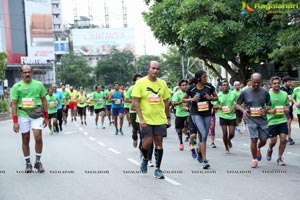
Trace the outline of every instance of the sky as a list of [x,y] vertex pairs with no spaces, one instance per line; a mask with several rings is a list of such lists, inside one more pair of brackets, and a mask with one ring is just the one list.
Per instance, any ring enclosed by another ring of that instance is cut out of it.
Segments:
[[[106,2],[109,14],[109,23],[111,28],[118,28],[123,27],[123,19],[122,4],[122,0],[61,0],[62,6],[62,15],[63,23],[72,23],[73,21],[74,12],[73,10],[75,6],[73,5],[77,5],[77,16],[88,16],[88,1],[90,1],[92,6],[93,23],[99,25],[105,25],[105,17],[104,6]],[[134,28],[135,34],[135,50],[137,55],[159,55],[167,52],[167,47],[164,47],[158,43],[159,42],[155,39],[151,30],[146,24],[143,20],[141,13],[148,10],[148,8],[145,4],[143,0],[124,0],[127,8],[127,21],[128,27]]]

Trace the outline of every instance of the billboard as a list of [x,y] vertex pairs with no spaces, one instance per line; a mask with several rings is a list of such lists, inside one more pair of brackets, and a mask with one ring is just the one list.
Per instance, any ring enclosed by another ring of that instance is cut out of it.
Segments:
[[48,60],[54,60],[54,31],[53,26],[52,7],[51,0],[25,0],[25,6],[26,26],[27,48],[28,53],[28,57],[32,57],[41,58]]
[[134,32],[132,28],[100,28],[96,29],[72,29],[71,32],[74,52],[84,55],[103,55],[110,54],[111,47],[115,47],[120,50],[129,50],[134,52]]
[[68,41],[55,41],[55,48],[54,46],[55,50],[55,54],[65,54],[69,52],[69,45]]

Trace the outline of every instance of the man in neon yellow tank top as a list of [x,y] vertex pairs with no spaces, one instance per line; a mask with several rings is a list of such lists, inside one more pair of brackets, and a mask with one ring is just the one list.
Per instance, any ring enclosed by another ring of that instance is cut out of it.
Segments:
[[164,80],[157,78],[160,68],[160,63],[156,61],[150,61],[148,69],[148,76],[144,77],[137,81],[133,90],[132,95],[134,98],[134,102],[136,111],[139,118],[140,123],[142,140],[142,144],[141,151],[143,155],[143,160],[141,164],[141,169],[142,173],[146,173],[147,171],[148,158],[147,157],[148,150],[154,140],[155,148],[156,169],[154,173],[155,177],[159,179],[164,179],[164,175],[160,169],[163,153],[163,138],[167,133],[167,123],[169,126],[171,125],[169,108],[169,103],[170,93],[167,86],[166,82]]
[[69,107],[71,111],[71,120],[73,123],[73,120],[77,121],[76,117],[77,115],[77,101],[78,93],[76,89],[75,91],[72,85],[70,88],[70,96]]
[[31,66],[27,65],[23,65],[21,69],[21,74],[23,79],[15,84],[12,89],[12,105],[13,127],[14,132],[18,133],[20,131],[22,134],[22,148],[26,163],[25,173],[32,173],[32,165],[30,159],[30,129],[32,129],[35,141],[36,161],[34,166],[40,174],[45,171],[40,160],[43,147],[42,132],[42,128],[47,126],[48,120],[48,110],[46,98],[47,91],[42,83],[38,81],[32,79],[32,70]]

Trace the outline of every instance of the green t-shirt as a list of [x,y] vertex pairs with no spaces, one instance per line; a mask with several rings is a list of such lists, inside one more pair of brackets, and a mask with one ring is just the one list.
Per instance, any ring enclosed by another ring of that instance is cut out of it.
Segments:
[[77,102],[78,105],[77,106],[81,108],[84,108],[87,104],[87,98],[85,94],[81,95],[79,92]]
[[[17,100],[18,102],[18,107],[24,109],[32,109],[38,106],[41,106],[42,104],[41,98],[46,96],[47,92],[45,87],[44,86],[40,81],[32,80],[31,82],[27,84],[22,81],[20,81],[13,85],[11,95],[13,100]],[[25,111],[18,109],[17,114],[19,116],[29,118],[29,117]]]
[[[176,116],[179,117],[185,117],[189,116],[189,112],[185,110],[182,104],[181,104],[177,106],[175,106],[176,110]],[[185,94],[182,90],[177,91],[174,95],[173,93],[172,99],[172,102],[181,102]]]
[[235,104],[237,97],[235,93],[233,91],[229,90],[227,94],[222,93],[224,92],[219,92],[218,95],[218,100],[214,102],[214,105],[217,106],[221,106],[222,108],[218,110],[219,117],[224,119],[231,120],[236,119],[236,115],[233,111],[235,107]]
[[51,96],[49,95],[46,96],[47,101],[48,105],[48,113],[51,114],[57,113],[57,106],[59,102],[59,98],[56,95],[52,94]]
[[113,92],[112,88],[110,91],[108,89],[104,91],[104,92],[106,99],[106,105],[112,105],[112,103],[113,102],[109,101],[108,97],[111,92]]
[[[62,91],[65,97],[66,101],[66,105],[69,105],[70,93],[69,91],[65,90],[66,91]],[[64,106],[64,101],[63,104]]]
[[287,122],[287,120],[284,109],[285,107],[285,106],[289,105],[289,100],[288,96],[286,92],[280,90],[280,92],[279,93],[275,93],[271,91],[269,92],[271,101],[272,104],[271,109],[276,109],[276,113],[275,114],[271,114],[267,113],[268,125],[272,125],[279,124]]
[[150,81],[147,76],[143,78],[139,79],[136,83],[132,92],[132,96],[140,98],[140,104],[141,112],[147,124],[152,125],[160,125],[167,124],[167,117],[165,111],[165,107],[164,100],[165,100],[169,99],[171,95],[170,94],[169,90],[165,81],[159,78],[154,82]]
[[[296,87],[293,91],[292,96],[298,104],[299,102],[300,104],[300,86],[298,87]],[[299,114],[300,114],[300,109],[296,107],[296,113]]]
[[93,93],[92,98],[94,101],[94,109],[99,109],[104,108],[106,95],[105,91],[103,91],[97,92],[97,91]]
[[[125,101],[124,106],[124,108],[130,108],[131,107],[131,103],[126,103]],[[124,97],[127,98],[126,95],[128,93],[128,89],[127,91],[124,91]]]
[[236,91],[238,90],[233,90],[234,94],[236,95],[236,99],[238,99],[239,95],[241,94],[242,90]]
[[[125,94],[125,98],[133,100],[131,99],[133,99],[131,95],[132,95],[132,90],[133,92],[134,85],[133,85],[131,86],[130,86],[128,90]],[[136,113],[136,111],[131,109],[131,102],[130,104],[129,102],[130,106],[129,108],[130,108],[129,112],[132,113]]]

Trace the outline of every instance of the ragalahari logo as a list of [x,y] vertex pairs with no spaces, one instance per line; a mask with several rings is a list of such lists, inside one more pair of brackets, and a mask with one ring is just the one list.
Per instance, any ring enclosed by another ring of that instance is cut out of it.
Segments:
[[249,13],[253,13],[254,11],[254,10],[251,6],[250,8],[250,4],[249,6],[246,2],[242,2],[242,6],[241,10],[242,10],[241,14],[243,15]]

